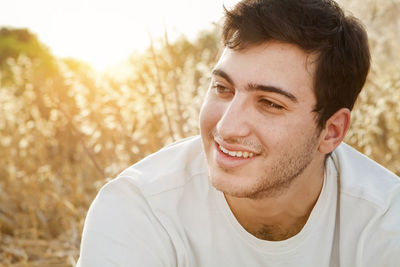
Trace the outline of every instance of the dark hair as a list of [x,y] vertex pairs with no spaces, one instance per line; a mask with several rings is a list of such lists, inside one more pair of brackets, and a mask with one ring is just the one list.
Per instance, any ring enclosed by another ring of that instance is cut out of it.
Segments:
[[230,11],[226,10],[222,34],[224,45],[229,48],[238,50],[272,40],[294,44],[310,53],[316,52],[318,56],[314,84],[314,89],[317,101],[314,111],[318,113],[317,123],[322,128],[328,119],[338,110],[344,107],[351,110],[365,82],[370,66],[370,55],[367,34],[360,22],[352,16],[346,16],[342,10],[334,1],[328,0],[242,0]]

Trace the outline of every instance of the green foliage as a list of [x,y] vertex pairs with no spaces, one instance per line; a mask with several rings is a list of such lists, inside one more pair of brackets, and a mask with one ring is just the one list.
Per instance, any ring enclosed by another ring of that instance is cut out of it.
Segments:
[[52,75],[56,74],[57,70],[54,57],[51,54],[48,48],[43,45],[34,34],[30,33],[27,29],[0,28],[0,71],[2,71],[1,81],[3,84],[14,80],[10,76],[12,72],[8,68],[7,60],[16,60],[21,56],[25,56],[31,60],[34,65],[42,71],[41,75]]

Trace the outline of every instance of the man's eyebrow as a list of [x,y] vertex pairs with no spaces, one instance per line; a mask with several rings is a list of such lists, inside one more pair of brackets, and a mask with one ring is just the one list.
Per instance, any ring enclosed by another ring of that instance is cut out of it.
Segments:
[[261,85],[255,84],[249,84],[246,89],[248,91],[257,91],[270,92],[280,94],[288,98],[293,102],[297,103],[298,101],[298,99],[292,94],[278,87],[272,86]]
[[213,75],[219,76],[223,78],[232,85],[234,85],[233,81],[227,73],[220,69],[214,69],[212,72]]
[[[292,94],[278,87],[272,86],[263,85],[255,84],[248,84],[247,88],[245,89],[248,91],[259,91],[276,93],[284,96],[291,100],[293,102],[297,103],[298,99]],[[219,76],[223,78],[232,85],[234,86],[234,82],[233,81],[227,73],[220,69],[214,69],[212,72],[213,75]]]

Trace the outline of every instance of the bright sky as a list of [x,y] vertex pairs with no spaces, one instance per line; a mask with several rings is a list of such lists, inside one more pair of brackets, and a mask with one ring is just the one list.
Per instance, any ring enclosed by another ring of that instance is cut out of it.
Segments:
[[143,49],[149,45],[149,33],[155,38],[162,36],[165,28],[172,37],[183,33],[190,37],[194,37],[199,30],[209,28],[212,22],[217,22],[223,14],[223,4],[229,8],[239,1],[237,0],[98,0],[2,0],[0,4],[0,26],[24,27],[38,35],[39,39],[47,45],[55,55],[62,57],[73,57],[91,63],[97,70],[102,70],[119,63],[128,57],[132,51]]

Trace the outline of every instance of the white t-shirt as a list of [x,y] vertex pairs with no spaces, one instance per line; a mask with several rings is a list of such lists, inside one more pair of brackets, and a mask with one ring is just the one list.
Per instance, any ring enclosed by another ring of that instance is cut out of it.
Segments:
[[101,266],[231,266],[297,266],[317,267],[330,266],[353,267],[400,266],[400,181],[398,177],[345,144],[341,144],[334,152],[327,163],[323,188],[306,224],[298,234],[284,241],[269,241],[261,240],[248,233],[236,220],[223,195],[209,184],[207,167],[200,137],[197,136],[180,141],[165,148],[130,167],[102,188],[89,210],[85,223],[78,266],[82,267]]

